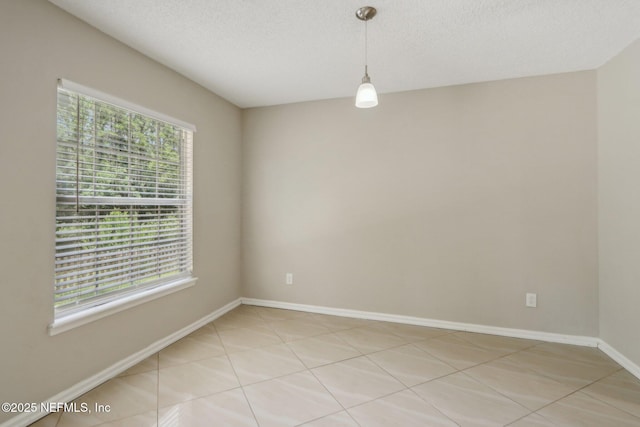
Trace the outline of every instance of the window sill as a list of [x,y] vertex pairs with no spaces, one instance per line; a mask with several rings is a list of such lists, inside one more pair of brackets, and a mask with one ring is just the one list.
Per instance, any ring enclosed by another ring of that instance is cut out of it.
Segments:
[[175,281],[165,285],[154,288],[91,308],[54,320],[48,327],[48,331],[51,336],[59,334],[102,318],[136,306],[193,286],[196,282],[197,278],[192,277]]

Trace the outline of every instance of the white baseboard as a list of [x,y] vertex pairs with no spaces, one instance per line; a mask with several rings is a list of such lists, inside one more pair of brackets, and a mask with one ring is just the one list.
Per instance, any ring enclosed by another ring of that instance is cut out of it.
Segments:
[[[100,372],[45,400],[45,402],[69,402],[108,380],[116,376],[150,356],[228,312],[241,304],[241,299],[238,298],[191,324],[153,343],[145,348],[121,360]],[[2,423],[0,427],[22,427],[34,422],[47,414],[40,412],[33,412],[29,413],[22,413]]]
[[618,351],[603,340],[598,338],[598,346],[602,351],[636,377],[640,380],[640,366],[636,364]]
[[571,335],[529,330],[508,328],[466,323],[391,314],[320,306],[247,298],[241,298],[243,304],[285,309],[363,319],[400,323],[462,331],[481,333],[504,336],[528,339],[593,347],[598,347],[600,340],[594,337]]

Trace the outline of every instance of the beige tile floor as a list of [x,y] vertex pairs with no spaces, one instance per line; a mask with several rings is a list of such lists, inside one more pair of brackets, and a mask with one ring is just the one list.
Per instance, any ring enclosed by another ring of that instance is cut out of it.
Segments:
[[77,399],[93,407],[94,403],[112,405],[109,413],[53,413],[32,425],[40,427],[97,426],[167,427],[190,426],[402,426],[586,426],[609,427],[640,426],[640,381],[597,349],[495,336],[243,305],[149,358]]

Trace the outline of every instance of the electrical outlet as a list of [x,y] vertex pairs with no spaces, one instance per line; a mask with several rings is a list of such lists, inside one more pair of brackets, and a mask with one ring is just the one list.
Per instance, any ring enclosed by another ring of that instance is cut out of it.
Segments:
[[536,308],[537,306],[537,294],[535,293],[526,293],[526,306],[529,307]]
[[287,273],[286,276],[286,284],[289,285],[293,285],[293,274],[291,273]]

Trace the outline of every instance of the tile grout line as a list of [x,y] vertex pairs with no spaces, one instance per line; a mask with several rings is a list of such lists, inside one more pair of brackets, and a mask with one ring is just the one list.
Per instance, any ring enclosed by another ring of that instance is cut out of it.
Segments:
[[512,421],[504,427],[506,427],[511,426],[516,423],[524,419],[533,415],[539,416],[540,417],[552,424],[554,424],[552,421],[542,415],[537,413],[537,411],[534,411],[521,417]]
[[410,387],[409,390],[417,397],[434,408],[437,411],[441,414],[446,418],[450,420],[455,424],[460,427],[460,424],[455,420],[450,417],[446,414],[439,408],[431,402],[430,402],[426,399],[418,394],[413,388],[414,387]]
[[362,426],[344,409],[342,409],[335,412],[322,416],[297,424],[293,427],[302,427],[306,424],[321,420],[325,418],[339,414],[343,412],[349,416],[358,426]]
[[[359,424],[348,411],[348,410],[333,394],[327,387],[316,375],[311,369],[308,369],[309,372],[315,379],[326,391],[338,404],[343,409],[340,411],[338,411],[334,413],[335,414],[344,411],[356,424],[360,426],[360,422]],[[317,418],[320,419],[333,414],[329,414],[328,415],[321,417]],[[314,420],[312,420],[304,422],[310,422]],[[333,362],[336,363],[338,362]]]
[[[245,394],[236,372],[235,373],[235,369],[228,356],[225,348],[225,352],[222,354],[202,359],[199,359],[167,367],[172,368],[176,366],[180,366],[195,362],[216,358],[225,357],[229,363],[238,381],[238,386],[208,394],[201,396],[197,396],[178,402],[168,405],[164,408],[179,405],[219,394],[230,391],[238,389],[242,389],[245,399],[255,418],[255,414],[253,414],[253,410]],[[159,395],[158,398],[158,414],[160,409],[159,405]],[[214,326],[217,335],[217,329],[214,324]],[[224,349],[222,341],[218,335],[222,345]],[[159,380],[158,382],[158,388],[159,386]],[[160,369],[158,369],[159,374]],[[159,357],[159,351],[158,354]],[[257,424],[257,418],[256,421]]]
[[[450,363],[448,360],[441,357],[427,350],[417,346],[416,344],[420,342],[424,342],[432,340],[441,338],[446,335],[455,335],[461,332],[459,331],[454,331],[448,334],[432,337],[410,343],[415,347],[451,367],[457,371],[463,371],[479,365],[491,362],[507,356],[522,350],[517,350],[513,352],[498,356],[495,358],[481,362],[471,366],[463,368],[458,368]],[[476,344],[463,339],[465,338],[459,337],[467,344],[478,350],[486,351],[487,350],[481,347]],[[535,346],[534,345],[527,348],[531,348]]]
[[[632,413],[625,409],[619,407],[603,400],[596,396],[591,395],[587,392],[582,392],[591,398],[592,398],[608,406],[616,409],[626,413],[640,420],[640,415]],[[608,378],[621,371],[626,370],[621,367],[620,369],[606,376],[587,385],[579,390],[581,391],[595,384]]]
[[[473,368],[491,363],[518,353],[528,350],[544,343],[545,342],[538,342],[540,343],[505,354],[494,359],[479,363],[457,371],[456,373],[462,373],[469,378],[487,387],[507,399],[526,409],[529,413],[510,422],[508,425],[512,424],[523,418],[527,417],[533,414],[543,416],[537,413],[544,408],[557,402],[585,388],[599,380],[590,383],[578,389],[568,393],[550,402],[535,410],[530,409],[501,392],[501,391],[482,381],[477,379],[465,372]],[[555,379],[528,368],[524,367],[523,369],[531,373],[562,384]],[[442,378],[456,374],[452,373],[439,378]],[[470,342],[469,343],[479,348],[481,348],[475,344]],[[422,383],[423,385],[432,380]]]
[[[607,377],[614,374],[614,373],[620,371],[618,370],[600,379],[591,382],[553,401],[548,403],[525,416],[528,416],[534,414],[541,416],[546,419],[548,418],[538,412],[548,407],[580,392],[586,388]],[[605,402],[600,401],[599,399],[594,399],[601,402],[607,406],[620,410],[620,409],[616,407]],[[588,397],[594,398],[594,397],[587,394]],[[635,415],[631,414],[632,415],[637,418]]]
[[[362,354],[344,359],[317,366],[313,368],[309,368],[293,349],[290,348],[289,343],[285,343],[300,361],[306,369],[326,391],[340,406],[343,409],[334,413],[328,414],[313,420],[306,421],[300,425],[327,417],[328,416],[344,411],[357,425],[361,425],[351,414],[348,410],[336,397],[318,377],[313,370],[314,369],[355,359],[361,357],[366,357],[366,353],[362,353],[360,350],[353,346],[347,341],[341,337],[337,336],[333,331],[328,334],[320,334],[323,335],[327,335],[332,334],[349,346],[360,353]],[[363,402],[362,404],[370,402],[386,396],[386,395],[367,402]],[[387,394],[390,395],[398,392],[398,391]],[[301,339],[311,338],[315,338],[313,337],[307,337]],[[358,404],[352,407],[360,406]],[[358,326],[350,329],[360,327]],[[403,386],[405,385],[399,381]],[[316,337],[321,335],[317,335]],[[374,365],[378,365],[374,363]]]
[[[325,335],[334,334],[334,332],[327,328],[329,332],[311,336],[301,337],[298,339],[290,341],[285,341],[283,337],[274,329],[267,324],[268,320],[262,318],[262,319],[266,326],[273,330],[273,331],[282,341],[281,343],[277,343],[245,350],[246,351],[251,351],[265,348],[277,345],[285,345],[290,352],[296,357],[304,368],[304,369],[254,382],[245,386],[249,386],[250,386],[285,377],[287,376],[306,372],[312,375],[316,380],[336,402],[342,409],[333,413],[327,414],[314,419],[305,421],[300,425],[335,414],[343,411],[347,413],[352,420],[353,418],[339,401],[314,374],[311,370],[290,346],[289,343],[309,338],[313,338],[318,336]],[[258,424],[257,418],[244,389],[245,385],[241,384],[231,360],[229,359],[244,395]],[[301,320],[295,318],[274,320],[273,322],[282,321]],[[361,355],[355,357],[361,357]],[[357,421],[353,420],[358,424]]]
[[[557,382],[563,384],[565,384],[543,371],[538,371],[532,368],[527,367],[523,367],[523,369],[530,371],[547,379],[549,379]],[[578,391],[613,374],[624,368],[621,367],[612,372],[594,380],[585,380],[589,383],[583,386],[579,386]],[[563,360],[562,358],[552,355],[542,355],[541,357],[545,358],[549,358],[553,360]],[[580,365],[589,365],[589,362],[586,362],[578,360],[571,360],[571,363],[576,363]],[[507,355],[501,356],[500,358],[505,358],[514,354],[526,351],[523,349]],[[541,345],[548,344],[543,342],[543,343],[537,345],[529,348],[530,349]],[[568,396],[573,393],[571,393],[566,395]]]
[[[307,372],[315,379],[334,400],[342,409],[344,411],[348,414],[350,418],[354,419],[348,412],[344,406],[333,394],[326,386],[304,362],[296,352],[290,347],[288,343],[285,343],[289,349],[302,364]],[[316,418],[320,419],[333,414],[328,414],[318,418]],[[302,424],[310,422],[315,420],[309,420],[302,423]],[[355,424],[361,425],[357,421],[353,420],[357,423]],[[336,411],[334,414],[342,411]]]
[[[318,379],[314,372],[309,368],[293,349],[288,345],[292,342],[299,341],[304,339],[313,338],[318,336],[334,334],[330,329],[328,333],[304,337],[290,341],[284,341],[284,339],[277,331],[273,330],[283,342],[246,350],[247,351],[251,351],[272,346],[284,344],[287,348],[298,360],[304,368],[304,369],[269,378],[248,384],[245,386],[250,386],[262,383],[292,375],[306,372],[312,375],[313,377],[338,404],[342,409],[333,413],[324,415],[315,419],[304,421],[302,424],[306,423],[332,415],[343,411],[347,413],[352,420],[353,418],[342,404],[327,388],[324,383]],[[298,320],[300,319],[283,319],[277,321],[283,321]],[[245,385],[240,384],[240,387],[244,390]],[[362,354],[349,359],[364,356]],[[340,362],[332,362],[324,366]],[[235,367],[232,366],[235,373]],[[348,360],[347,358],[340,361]],[[248,397],[247,400],[250,404]],[[357,421],[353,420],[358,424]],[[267,321],[263,319],[266,323]]]
[[258,420],[254,410],[247,396],[243,386],[240,380],[234,365],[233,365],[223,341],[219,334],[218,328],[214,325],[215,329],[222,346],[225,352],[224,354],[235,375],[240,389],[247,404],[258,427],[261,425]]

